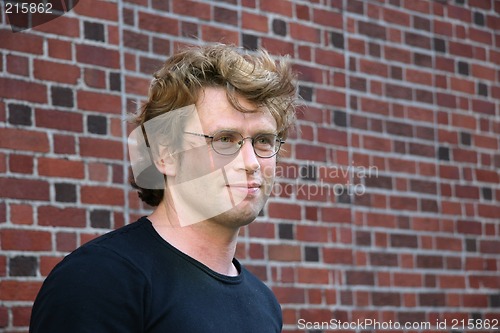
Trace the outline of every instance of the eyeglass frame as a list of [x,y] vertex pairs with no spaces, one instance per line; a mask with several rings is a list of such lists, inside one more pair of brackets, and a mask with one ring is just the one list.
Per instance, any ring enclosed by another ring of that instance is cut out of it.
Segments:
[[[254,137],[245,137],[240,133],[236,131],[230,130],[217,130],[213,135],[209,135],[198,133],[191,132],[187,131],[184,131],[185,134],[189,134],[198,136],[206,138],[211,140],[210,145],[215,152],[220,155],[225,156],[230,156],[236,154],[240,151],[244,144],[246,139],[250,139],[253,150],[256,155],[260,158],[269,158],[273,157],[280,151],[281,147],[285,142],[279,136],[275,134],[267,133],[267,135],[275,135],[275,141],[279,143],[278,147],[272,155],[268,156],[261,156],[256,150],[254,144],[255,139],[262,135],[266,135],[266,133],[259,134]],[[221,132],[226,132],[235,133],[239,135],[242,139],[239,141],[237,143],[239,147],[234,153],[228,154],[223,154],[216,150],[213,145],[213,141],[216,135]]]

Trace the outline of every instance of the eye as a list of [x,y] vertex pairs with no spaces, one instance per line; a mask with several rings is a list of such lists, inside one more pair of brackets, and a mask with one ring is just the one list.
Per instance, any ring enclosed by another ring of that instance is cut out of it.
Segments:
[[225,135],[223,136],[222,136],[215,138],[215,140],[223,143],[229,143],[233,142],[233,138],[231,136]]
[[276,136],[272,134],[263,134],[265,135],[260,135],[255,138],[254,140],[254,144],[260,147],[272,147],[275,145],[276,141]]
[[265,136],[260,136],[262,137],[258,137],[259,144],[260,143],[267,144],[271,144],[273,140],[272,139],[272,138]]
[[228,131],[223,131],[225,132],[216,133],[213,140],[217,142],[224,143],[233,143],[239,141],[240,139],[237,133],[233,133]]

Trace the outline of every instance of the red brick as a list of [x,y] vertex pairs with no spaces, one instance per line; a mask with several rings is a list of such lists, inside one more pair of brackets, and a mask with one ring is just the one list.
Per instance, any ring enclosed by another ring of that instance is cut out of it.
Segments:
[[82,133],[83,129],[83,120],[81,112],[65,112],[53,110],[39,109],[35,109],[35,122],[37,127],[44,128],[49,128]]
[[105,89],[106,87],[106,73],[102,70],[91,68],[86,68],[84,72],[84,76],[85,84],[89,87]]
[[354,262],[353,253],[352,249],[336,248],[323,248],[323,254],[324,262],[326,263],[337,264],[352,265]]
[[488,295],[482,294],[464,294],[463,297],[463,306],[466,307],[480,308],[484,308],[488,307]]
[[120,114],[122,110],[121,107],[121,98],[119,95],[105,94],[95,92],[85,91],[78,91],[77,96],[78,105],[79,109],[114,114]]
[[4,98],[21,100],[29,102],[40,103],[47,104],[47,89],[45,85],[37,83],[6,78],[0,78],[0,97],[4,97]]
[[6,301],[30,301],[30,302],[34,300],[41,286],[41,282],[27,281],[4,280],[0,282],[0,294],[2,295],[2,299]]
[[296,225],[296,239],[300,241],[321,242],[328,242],[328,229],[326,228],[314,225]]
[[[39,24],[33,30],[38,31],[48,34],[60,35],[69,37],[76,38],[80,36],[79,23],[78,19],[73,17],[63,16],[58,16],[57,19],[52,20],[42,24],[37,23],[35,19],[32,24]],[[38,18],[42,19],[43,15],[31,15],[34,19]]]
[[[292,22],[289,24],[290,30],[290,34],[293,39],[313,43],[319,43],[320,39],[320,31],[314,27],[310,27]],[[335,57],[333,61],[337,68],[339,62],[343,62],[343,55],[341,59],[340,53],[339,56]],[[328,52],[330,57],[336,53]],[[316,60],[320,60],[320,56]],[[317,52],[321,50],[317,49]],[[327,60],[323,58],[322,60]]]
[[386,60],[399,62],[404,63],[411,63],[411,55],[409,51],[405,49],[387,46],[385,46],[384,49],[384,53],[386,57]]
[[38,224],[44,226],[61,226],[66,227],[81,228],[86,226],[86,213],[84,209],[67,207],[68,208],[61,208],[50,206],[42,206],[38,208]]
[[0,178],[0,197],[16,199],[39,200],[48,201],[50,198],[49,185],[46,181],[38,180],[26,179],[4,178]]
[[47,276],[52,270],[63,258],[61,257],[45,256],[41,256],[40,259],[40,274],[43,276]]
[[318,49],[315,50],[315,60],[317,64],[325,65],[329,67],[330,68],[339,68],[344,69],[345,67],[345,58],[343,53],[324,50],[318,48]]
[[390,206],[392,209],[409,210],[413,210],[413,211],[417,210],[417,201],[415,198],[400,196],[392,196],[390,199]]
[[325,10],[317,8],[312,8],[313,12],[313,21],[318,24],[329,27],[333,28],[342,29],[343,27],[343,18],[341,13],[334,12],[329,10]]
[[491,67],[489,67],[477,64],[472,64],[471,68],[471,72],[474,77],[476,78],[483,79],[495,82],[495,73],[496,71]]
[[362,137],[362,147],[370,151],[381,151],[390,152],[392,149],[390,140],[386,138],[384,138],[373,136],[369,136],[367,135]]
[[7,250],[37,251],[48,251],[52,249],[52,244],[51,233],[44,231],[39,231],[23,229],[4,229],[0,231],[0,238],[2,245],[2,249]]
[[3,201],[1,204],[0,202],[0,223],[5,223],[7,219],[6,216],[6,205]]
[[468,277],[469,283],[469,285],[473,288],[489,288],[494,289],[498,288],[499,283],[500,283],[499,277],[494,275],[473,275]]
[[54,153],[63,154],[75,154],[76,150],[76,145],[74,136],[55,134],[53,137]]
[[269,245],[268,250],[269,259],[271,260],[284,261],[286,262],[291,261],[300,261],[301,259],[300,247],[292,245]]
[[472,110],[475,112],[482,114],[491,115],[495,115],[495,114],[497,110],[495,104],[495,103],[487,101],[477,100],[473,100],[472,103]]
[[261,42],[261,44],[263,48],[267,49],[270,54],[282,55],[293,54],[294,52],[294,44],[288,41],[282,39],[262,37]]
[[101,67],[118,69],[120,64],[119,52],[117,50],[101,47],[90,45],[80,44],[76,46],[76,60],[81,63],[92,65],[101,66]]
[[74,7],[74,11],[78,14],[89,17],[94,18],[106,20],[114,22],[118,22],[118,7],[117,3],[98,0],[91,2],[80,2]]
[[328,89],[323,89],[317,88],[316,91],[316,102],[326,104],[331,106],[344,107],[346,106],[346,99],[345,94],[336,90]]
[[8,326],[9,324],[9,315],[8,308],[3,306],[1,307],[0,308],[0,327],[2,327],[3,328]]
[[38,36],[31,34],[25,34],[13,33],[8,30],[0,30],[0,40],[2,40],[2,48],[14,51],[17,51],[32,54],[43,54],[43,37]]
[[358,39],[354,38],[348,38],[347,46],[349,51],[363,55],[366,53],[366,49],[367,47],[365,41],[363,40]]
[[399,273],[395,272],[393,276],[394,285],[400,287],[422,287],[423,283],[421,274],[409,273]]
[[119,188],[113,188],[102,186],[81,186],[81,199],[82,203],[94,204],[99,205],[124,206],[124,196],[123,189]]
[[190,17],[194,17],[203,20],[211,20],[211,6],[206,3],[196,1],[184,0],[173,0],[172,3],[173,12],[182,15]]
[[12,55],[7,55],[6,59],[7,61],[7,71],[10,73],[16,74],[24,76],[29,76],[30,72],[30,67],[29,60],[27,57],[23,57]]
[[417,1],[413,1],[410,3],[405,3],[404,7],[410,10],[411,11],[419,12],[425,14],[429,14],[431,10],[431,6],[432,4],[427,1],[423,0],[415,0]]
[[349,285],[374,285],[374,274],[373,272],[365,271],[355,271],[351,270],[346,272],[346,283]]
[[108,43],[114,45],[119,45],[120,43],[120,31],[118,27],[116,26],[109,25],[107,26],[108,32]]
[[483,135],[473,135],[473,141],[476,147],[479,147],[494,150],[498,150],[499,148],[499,141],[497,137],[493,136],[494,137]]
[[33,156],[25,155],[10,155],[9,160],[9,168],[11,172],[17,173],[28,174],[32,174],[34,165]]
[[268,17],[264,15],[262,15],[246,12],[242,12],[242,18],[241,20],[243,29],[247,29],[256,31],[260,32],[264,32],[264,33],[268,31]]
[[[389,72],[388,66],[382,63],[371,60],[365,59],[359,59],[359,67],[361,72],[365,74],[374,75],[382,77],[387,77]],[[409,77],[408,80],[410,80]]]
[[84,163],[81,161],[77,161],[64,159],[50,158],[38,158],[38,171],[40,175],[52,177],[58,177],[80,179],[84,178]]
[[[498,254],[500,253],[500,241],[496,240],[482,240],[480,243],[480,251],[481,253]],[[496,210],[500,211],[500,208]],[[499,215],[497,215],[497,219]]]
[[301,207],[298,205],[287,204],[275,202],[271,202],[268,207],[268,211],[269,217],[274,218],[288,219],[295,220],[301,220]]
[[143,12],[138,12],[139,23],[138,25],[140,30],[144,31],[145,30],[175,36],[179,35],[179,23],[177,19],[169,18],[160,16],[156,14],[151,14]]
[[[140,78],[138,77],[126,76],[125,81],[125,89],[127,93],[141,95],[146,95],[150,85],[150,80],[148,79]],[[117,111],[120,111],[119,107]]]
[[10,210],[11,222],[15,224],[33,225],[33,209],[31,205],[25,204],[11,204],[10,206]]
[[35,78],[42,80],[72,84],[76,84],[80,76],[80,70],[77,66],[73,65],[50,61],[34,59],[34,74]]
[[325,147],[318,146],[314,146],[299,144],[297,144],[295,148],[296,150],[296,155],[295,157],[300,160],[317,161],[326,161],[326,151]]
[[323,83],[323,73],[319,68],[298,64],[293,65],[294,71],[298,72],[298,76],[299,80],[304,81],[318,83]]
[[482,233],[482,224],[479,222],[472,221],[468,221],[460,220],[462,221],[457,221],[457,232],[465,234],[472,234],[481,235]]
[[25,307],[17,306],[12,309],[13,319],[13,325],[16,326],[21,327],[25,327],[29,326],[31,314],[31,307]]
[[329,271],[325,269],[315,269],[311,268],[299,267],[297,273],[299,283],[316,284],[328,284],[329,280]]
[[48,53],[51,59],[52,58],[56,58],[60,59],[69,60],[73,59],[73,56],[72,43],[68,41],[59,40],[57,39],[48,39]]
[[102,139],[90,138],[80,138],[80,151],[82,156],[99,157],[118,160],[123,160],[123,146],[122,142]]
[[326,207],[320,209],[322,218],[322,220],[326,222],[345,223],[350,223],[351,221],[351,209],[347,208],[330,208]]
[[109,176],[109,174],[108,165],[103,163],[88,163],[88,166],[87,166],[89,178],[91,180],[104,182],[108,180]]
[[476,169],[475,172],[475,176],[476,180],[482,182],[486,182],[494,184],[500,182],[500,176],[498,172],[497,171],[480,169]]
[[453,26],[449,21],[445,21],[435,20],[434,23],[434,31],[437,35],[441,35],[445,36],[450,37],[453,35]]
[[228,44],[233,44],[237,45],[240,43],[239,38],[239,33],[230,29],[226,29],[214,26],[208,25],[201,25],[201,36],[205,41],[212,42],[222,42]]
[[291,287],[274,287],[273,290],[279,302],[287,304],[303,304],[305,300],[305,293],[304,289]]
[[271,3],[272,2],[265,2],[267,1],[260,2],[260,9],[264,12],[270,12],[285,15],[283,16],[291,17],[292,15],[292,4],[290,1],[284,0],[276,0]]
[[342,146],[347,146],[347,132],[332,129],[320,127],[319,129],[318,127],[318,141],[324,143]]
[[410,25],[411,19],[410,15],[401,11],[392,9],[390,8],[382,8],[383,16],[384,21],[398,25],[405,27],[411,26]]
[[275,225],[271,223],[268,223],[260,222],[258,223],[253,223],[249,225],[248,230],[249,234],[251,237],[264,238],[273,237],[274,239],[275,229]]

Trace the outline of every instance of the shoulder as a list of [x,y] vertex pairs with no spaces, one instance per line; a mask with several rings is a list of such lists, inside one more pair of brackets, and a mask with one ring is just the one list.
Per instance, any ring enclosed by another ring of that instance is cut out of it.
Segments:
[[140,279],[144,274],[139,264],[139,260],[135,259],[137,248],[141,248],[141,243],[147,242],[146,235],[147,231],[144,230],[147,225],[143,218],[138,221],[103,235],[81,246],[65,257],[52,271],[46,279],[45,284],[56,283],[60,286],[70,286],[76,284],[83,286],[95,283],[103,277],[107,277],[106,280],[125,275],[129,278]]
[[[151,289],[149,280],[144,271],[133,259],[128,252],[133,251],[133,247],[128,249],[119,243],[124,242],[123,236],[135,229],[140,228],[140,223],[119,229],[102,236],[80,247],[64,258],[52,271],[44,282],[37,296],[32,311],[32,325],[37,328],[32,332],[70,332],[81,332],[84,327],[89,327],[98,331],[105,332],[94,319],[103,316],[109,317],[114,326],[126,321],[122,318],[123,314],[116,310],[125,307],[128,312],[128,317],[136,319],[140,317],[142,312],[139,306],[143,301],[151,298]],[[113,331],[129,332],[116,327]],[[138,324],[127,323],[131,328]],[[54,314],[58,314],[58,319],[53,318]]]

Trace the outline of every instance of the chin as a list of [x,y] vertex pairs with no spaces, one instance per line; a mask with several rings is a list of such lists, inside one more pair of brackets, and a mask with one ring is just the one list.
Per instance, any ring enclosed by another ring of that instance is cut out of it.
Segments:
[[236,227],[242,227],[248,225],[256,219],[263,207],[263,205],[255,205],[255,203],[250,203],[245,200],[232,209],[217,216],[214,219],[219,221],[229,226]]

